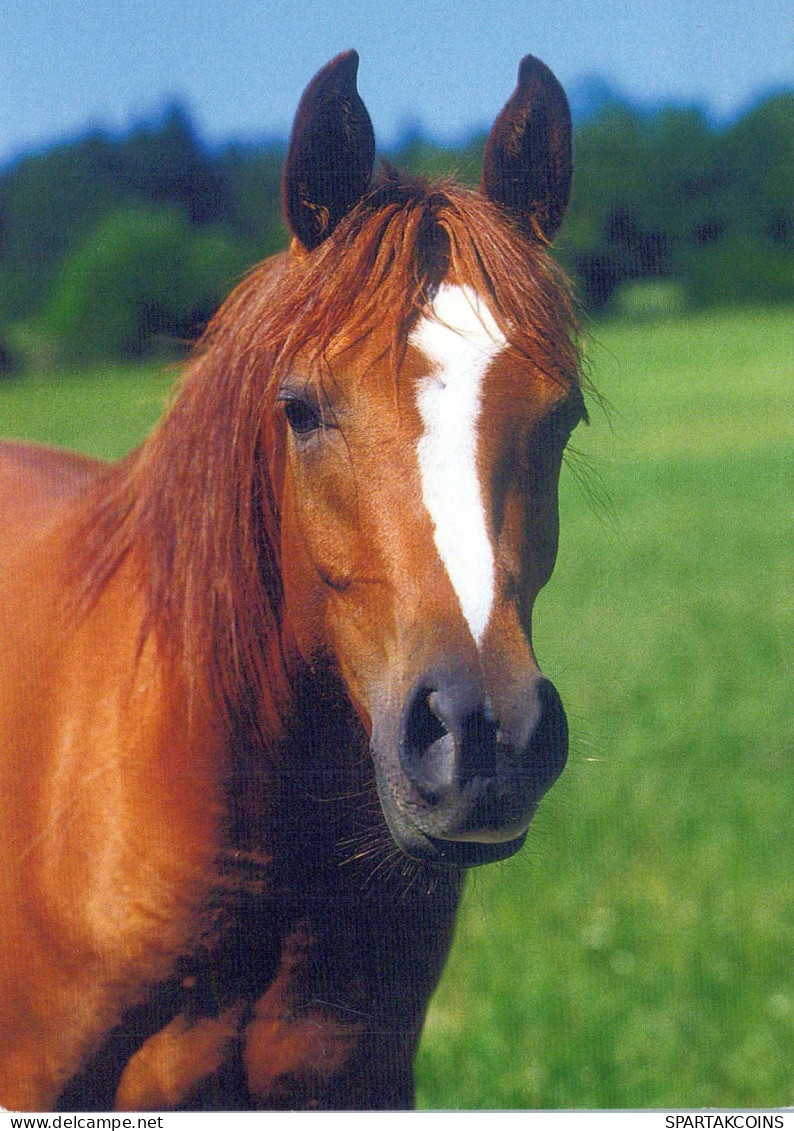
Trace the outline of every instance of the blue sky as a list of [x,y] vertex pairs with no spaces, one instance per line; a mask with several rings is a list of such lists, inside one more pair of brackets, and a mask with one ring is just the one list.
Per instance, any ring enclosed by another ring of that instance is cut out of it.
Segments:
[[152,118],[169,99],[178,98],[188,106],[204,136],[213,141],[230,137],[257,138],[287,133],[302,89],[317,69],[337,52],[355,46],[361,55],[359,83],[382,145],[390,143],[408,123],[421,123],[435,138],[452,140],[491,122],[513,87],[519,58],[529,51],[546,61],[569,89],[588,76],[599,75],[634,99],[699,102],[723,118],[739,111],[759,94],[793,80],[792,13],[788,0],[526,0],[475,0],[435,3],[429,0],[228,0],[11,0],[4,7],[0,45],[0,164],[22,151],[77,133],[94,124],[121,130],[140,118]]

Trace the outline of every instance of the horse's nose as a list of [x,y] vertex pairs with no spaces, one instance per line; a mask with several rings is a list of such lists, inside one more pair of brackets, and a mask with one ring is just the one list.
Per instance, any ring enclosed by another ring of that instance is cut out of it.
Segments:
[[561,773],[567,756],[567,722],[560,698],[552,683],[543,677],[534,682],[521,703],[512,707],[510,723],[500,723],[474,679],[466,674],[437,672],[419,679],[408,698],[403,715],[399,748],[400,766],[424,805],[435,811],[434,834],[444,836],[444,809],[450,812],[449,835],[458,836],[467,829],[475,835],[478,827],[495,831],[502,825],[513,827],[520,812],[528,814]]
[[491,777],[495,771],[498,738],[496,725],[474,682],[465,675],[438,672],[427,675],[416,684],[406,703],[401,731],[400,759],[403,770],[424,801],[433,806],[440,804],[451,791],[459,789],[475,776]]

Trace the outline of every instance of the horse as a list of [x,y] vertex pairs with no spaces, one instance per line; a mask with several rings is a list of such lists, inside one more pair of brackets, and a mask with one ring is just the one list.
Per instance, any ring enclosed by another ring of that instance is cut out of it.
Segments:
[[404,1109],[414,1104],[413,1064],[425,1012],[447,957],[466,869],[508,857],[522,846],[538,803],[565,767],[568,738],[561,697],[537,665],[531,641],[533,603],[554,568],[558,538],[557,481],[566,441],[586,412],[572,289],[549,251],[571,191],[571,124],[566,95],[548,67],[530,55],[522,59],[516,88],[487,137],[480,188],[407,177],[387,164],[374,175],[374,129],[357,89],[358,55],[350,50],[328,63],[307,86],[296,115],[283,172],[283,208],[292,243],[246,275],[207,327],[158,426],[141,446],[116,464],[11,441],[0,448],[0,763],[1,767],[0,1102],[17,1110]]

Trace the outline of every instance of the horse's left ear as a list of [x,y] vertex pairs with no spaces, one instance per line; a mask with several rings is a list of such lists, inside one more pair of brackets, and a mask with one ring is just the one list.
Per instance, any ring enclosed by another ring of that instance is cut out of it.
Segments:
[[362,197],[370,181],[375,153],[374,133],[369,115],[357,91],[356,82],[359,58],[356,51],[350,50],[336,57],[315,76],[304,93],[297,111],[283,172],[282,195],[285,218],[292,232],[309,251],[315,248],[327,237],[342,218]]
[[564,90],[549,68],[534,56],[528,55],[521,60],[516,89],[494,123],[485,148],[481,187],[484,194],[510,212],[524,228],[548,241],[552,240],[562,221],[569,197],[572,173],[571,120],[569,105]]

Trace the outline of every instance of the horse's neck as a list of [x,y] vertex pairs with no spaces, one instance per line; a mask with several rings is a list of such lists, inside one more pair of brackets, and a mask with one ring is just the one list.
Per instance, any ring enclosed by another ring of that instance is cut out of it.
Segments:
[[316,872],[323,861],[338,863],[345,849],[340,845],[362,806],[368,806],[374,795],[374,783],[364,731],[338,677],[328,664],[307,665],[286,648],[292,659],[288,675],[289,700],[284,706],[280,731],[265,735],[251,728],[246,721],[231,733],[229,747],[230,770],[228,794],[230,809],[230,845],[241,852],[276,853],[295,878],[309,865]]

